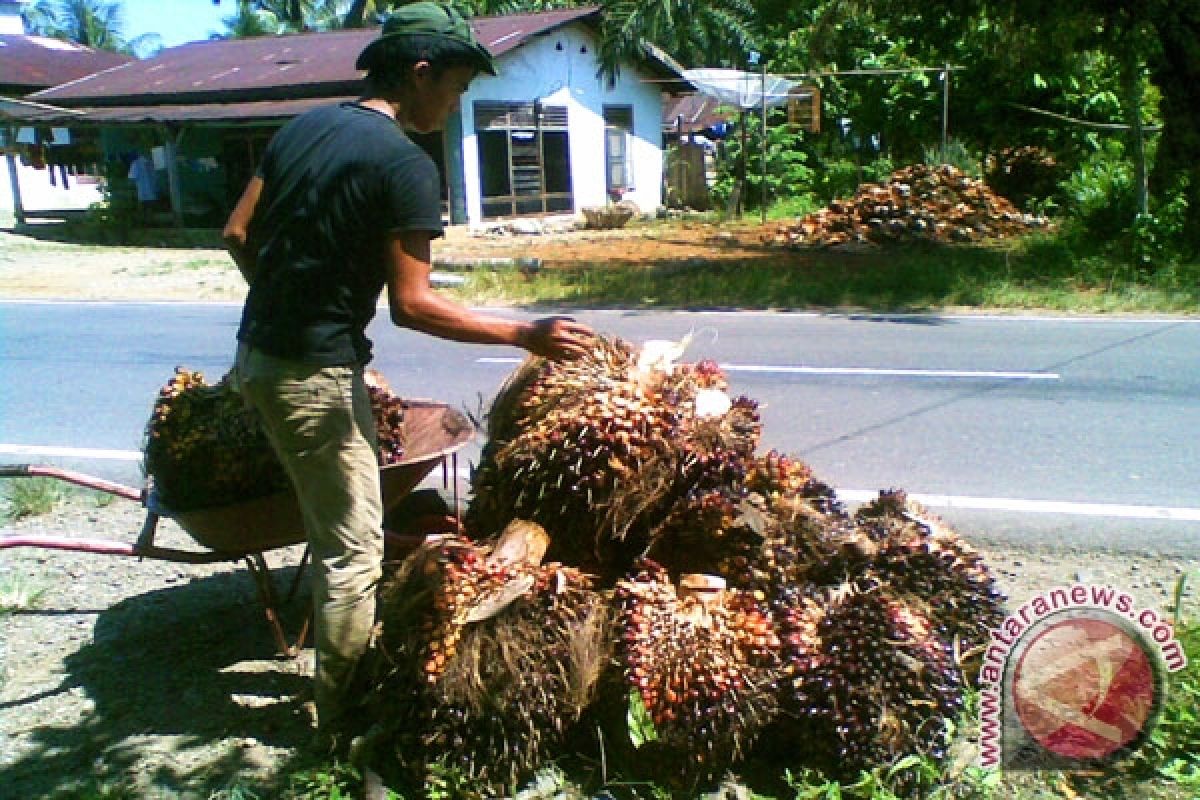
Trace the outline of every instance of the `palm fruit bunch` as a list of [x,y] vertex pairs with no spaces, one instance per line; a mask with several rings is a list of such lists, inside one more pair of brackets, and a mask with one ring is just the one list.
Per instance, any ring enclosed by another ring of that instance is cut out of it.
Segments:
[[854,515],[859,527],[869,531],[880,547],[873,564],[874,573],[898,595],[926,604],[937,634],[954,644],[961,657],[968,658],[989,641],[990,633],[1003,620],[1005,596],[997,589],[993,576],[980,555],[943,521],[907,497],[903,490],[883,491],[875,500],[861,507]]
[[592,701],[601,671],[611,658],[610,608],[587,574],[559,564],[498,563],[489,558],[489,548],[458,537],[442,537],[426,543],[385,580],[380,589],[380,633],[365,662],[374,685],[364,705],[375,721],[367,735],[373,765],[382,774],[407,782],[426,783],[440,768],[460,776],[491,797],[509,794],[563,748],[561,742]]
[[517,372],[489,410],[489,438],[472,481],[473,499],[466,516],[467,527],[481,537],[492,535],[513,518],[528,518],[543,525],[554,534],[549,556],[613,579],[623,574],[674,523],[680,526],[687,512],[676,507],[681,503],[702,514],[719,512],[737,499],[747,459],[756,447],[761,429],[756,402],[743,397],[730,401],[724,393],[724,377],[713,362],[678,366],[665,362],[650,362],[621,339],[596,337],[591,352],[577,360],[559,363],[533,359]]
[[918,752],[940,759],[945,753],[949,730],[945,722],[962,709],[962,672],[955,661],[952,644],[935,634],[934,625],[921,606],[909,604],[872,578],[858,578],[832,588],[785,591],[775,602],[786,673],[783,722],[775,740],[793,742],[805,749],[804,761],[820,764],[836,774],[852,774],[876,764],[893,762],[898,756]]
[[286,476],[278,463],[254,412],[247,408],[227,375],[214,385],[207,384],[202,373],[177,367],[171,379],[159,391],[145,432],[144,469],[163,504],[174,511],[185,511],[222,505],[262,496],[283,490],[288,485]]
[[653,388],[636,379],[634,350],[622,340],[597,338],[589,354],[570,362],[539,361],[524,373],[531,379],[510,390],[514,395],[489,412],[489,425],[494,432],[512,431],[511,439],[490,437],[472,481],[473,499],[466,516],[467,528],[482,537],[496,533],[514,517],[538,521],[553,534],[549,557],[594,570],[613,572],[613,563],[625,566],[644,551],[664,506],[669,504],[679,468],[679,454],[674,440],[679,416],[673,407],[659,401]]
[[723,590],[724,582],[714,576],[685,575],[677,592],[665,567],[643,558],[632,575],[616,585],[618,677],[612,682],[618,699],[612,707],[641,706],[653,727],[653,742],[641,745],[656,777],[682,788],[718,775],[745,754],[756,735],[775,716],[780,645],[770,616],[753,594]]
[[[247,407],[228,373],[216,385],[209,385],[201,372],[177,367],[171,379],[160,389],[145,430],[144,469],[164,506],[174,511],[188,511],[236,503],[286,490],[289,482],[272,449],[255,411]],[[404,453],[404,401],[393,394],[382,374],[369,369],[366,376],[382,466],[402,460]]]

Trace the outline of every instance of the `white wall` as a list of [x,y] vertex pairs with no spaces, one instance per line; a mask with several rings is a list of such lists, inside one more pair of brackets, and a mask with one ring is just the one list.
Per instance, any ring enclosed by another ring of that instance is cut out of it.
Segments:
[[[95,178],[85,176],[82,184],[77,176],[69,176],[69,188],[64,189],[57,170],[55,175],[57,186],[50,183],[50,167],[40,170],[21,165],[19,157],[16,162],[23,208],[28,211],[84,209],[103,200],[103,195]],[[0,212],[9,217],[15,211],[7,158],[0,156]]]
[[625,196],[644,211],[652,211],[662,203],[662,174],[663,166],[661,125],[663,106],[661,86],[631,66],[624,68],[614,89],[597,77],[597,41],[583,24],[576,24],[550,32],[497,59],[497,76],[479,76],[460,101],[464,138],[462,151],[469,223],[478,225],[482,220],[477,141],[474,128],[473,103],[478,100],[497,102],[530,102],[539,98],[544,105],[567,106],[574,208],[606,205],[603,105],[632,105],[634,130],[630,146],[630,155],[633,190]]

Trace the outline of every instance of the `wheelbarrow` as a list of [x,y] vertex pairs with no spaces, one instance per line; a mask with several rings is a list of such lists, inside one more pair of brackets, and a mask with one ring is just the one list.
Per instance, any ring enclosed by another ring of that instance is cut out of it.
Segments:
[[[0,549],[25,547],[151,559],[194,564],[243,561],[250,572],[280,653],[292,657],[304,646],[309,624],[307,617],[294,641],[289,643],[279,619],[279,594],[264,556],[265,552],[306,542],[300,507],[290,490],[230,505],[180,512],[165,507],[155,493],[77,472],[44,465],[0,465],[0,477],[48,477],[142,503],[146,513],[140,532],[134,542],[40,534],[0,536]],[[443,485],[453,486],[455,513],[458,507],[457,451],[474,438],[474,427],[464,415],[439,402],[405,399],[405,451],[403,460],[380,467],[381,493],[385,515],[398,509],[408,495],[440,465],[443,470]],[[173,520],[201,549],[163,548],[155,543],[158,522],[164,518]],[[402,552],[419,544],[423,536],[384,530],[389,552]],[[292,600],[310,556],[307,547],[284,602]]]

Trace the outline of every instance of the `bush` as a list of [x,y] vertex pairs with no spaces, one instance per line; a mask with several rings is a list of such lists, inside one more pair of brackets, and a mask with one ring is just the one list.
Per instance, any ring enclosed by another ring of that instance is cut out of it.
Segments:
[[881,157],[864,165],[860,165],[854,161],[842,159],[824,162],[817,170],[813,188],[814,194],[822,206],[827,205],[833,200],[852,196],[860,184],[886,181],[895,170],[895,165],[890,159]]

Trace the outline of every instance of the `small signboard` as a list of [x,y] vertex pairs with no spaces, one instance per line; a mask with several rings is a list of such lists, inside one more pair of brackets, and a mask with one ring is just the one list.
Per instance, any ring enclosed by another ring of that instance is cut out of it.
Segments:
[[789,89],[787,102],[788,124],[793,130],[801,130],[813,133],[819,133],[821,129],[821,93],[819,88],[815,86],[796,86]]

